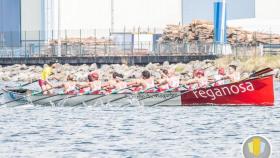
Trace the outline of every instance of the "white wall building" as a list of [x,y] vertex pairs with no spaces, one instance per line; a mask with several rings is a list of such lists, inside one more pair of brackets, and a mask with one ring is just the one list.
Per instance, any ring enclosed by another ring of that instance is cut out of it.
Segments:
[[[194,19],[203,19],[213,21],[213,6],[214,0],[41,0],[22,0],[22,30],[36,30],[40,29],[47,30],[77,30],[71,33],[78,35],[80,29],[88,30],[99,29],[99,33],[102,28],[107,34],[109,29],[113,26],[115,32],[123,31],[125,27],[128,31],[139,26],[142,28],[163,28],[168,24],[190,23]],[[253,21],[251,19],[256,19],[261,22],[261,19],[271,19],[266,21],[271,28],[275,28],[275,21],[280,21],[280,9],[278,9],[280,2],[279,0],[227,0],[228,6],[228,13],[229,25],[233,24],[235,26],[237,25],[244,26]],[[60,20],[59,20],[58,7],[58,2],[60,1]],[[48,32],[48,37],[50,36],[50,32]],[[247,28],[253,29],[252,27],[246,27]],[[60,21],[60,26],[57,22]],[[267,28],[267,25],[262,26]],[[257,28],[260,30],[263,28]],[[114,5],[112,6],[112,1]]]
[[[77,30],[80,29],[109,29],[112,24],[112,14],[113,16],[113,27],[116,29],[131,28],[141,26],[141,27],[162,28],[167,24],[180,23],[181,17],[180,4],[180,0],[61,0],[61,29]],[[54,16],[55,28],[57,25],[57,11]],[[110,7],[113,1],[113,8]],[[52,0],[45,0],[48,1],[54,1]],[[57,10],[56,8],[52,10]]]
[[254,18],[246,19],[234,20],[230,20],[228,23],[229,26],[238,26],[248,30],[265,32],[266,33],[275,33],[280,34],[280,11],[278,6],[280,6],[280,1],[278,0],[255,0],[255,16]]

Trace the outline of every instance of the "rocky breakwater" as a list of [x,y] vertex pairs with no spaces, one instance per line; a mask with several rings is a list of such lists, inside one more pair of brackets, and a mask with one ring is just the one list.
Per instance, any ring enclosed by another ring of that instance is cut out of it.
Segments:
[[[167,62],[162,63],[164,64],[152,63],[145,66],[129,66],[124,64],[122,65],[114,64],[116,65],[103,65],[98,68],[96,64],[88,65],[82,65],[76,66],[67,64],[63,65],[59,65],[55,70],[56,77],[61,81],[65,81],[68,74],[74,74],[76,81],[87,81],[87,76],[89,72],[94,71],[98,71],[100,75],[102,80],[107,80],[111,78],[111,74],[115,71],[124,75],[124,79],[135,78],[140,78],[142,70],[149,70],[154,78],[160,78],[160,73],[161,69],[174,69],[178,75],[179,73],[183,78],[188,79],[192,77],[192,72],[196,69],[200,68],[205,69],[206,75],[212,75],[216,73],[218,68],[222,67],[227,68],[229,64],[234,64],[239,66],[238,70],[242,73],[242,78],[246,78],[251,72],[255,70],[259,70],[266,67],[270,67],[274,69],[274,73],[276,78],[280,78],[280,56],[274,56],[272,57],[264,57],[244,59],[228,58],[221,58],[216,60],[194,61],[188,63],[184,63],[170,64]],[[15,82],[31,82],[39,79],[41,75],[42,68],[43,67],[39,66],[14,65],[12,66],[0,67],[0,82],[6,82],[10,81]]]

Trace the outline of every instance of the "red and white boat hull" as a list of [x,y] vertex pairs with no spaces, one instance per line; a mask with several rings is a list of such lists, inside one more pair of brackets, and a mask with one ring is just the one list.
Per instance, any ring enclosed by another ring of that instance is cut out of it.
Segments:
[[6,92],[10,94],[10,99],[14,100],[16,98],[23,98],[18,100],[8,103],[5,105],[17,106],[29,103],[40,105],[47,105],[45,106],[54,105],[74,106],[83,105],[96,105],[107,104],[120,106],[133,105],[156,106],[194,106],[201,105],[230,106],[243,106],[247,105],[254,106],[274,106],[274,98],[273,75],[263,77],[246,80],[231,84],[208,88],[199,89],[192,91],[188,92],[184,91],[178,92],[154,93],[125,94],[96,95],[56,95],[52,96],[36,95],[21,94],[10,91]]
[[274,95],[273,76],[271,75],[265,77],[252,79],[238,82],[238,83],[229,84],[221,86],[195,90],[182,95],[181,97],[182,105],[205,105],[209,104],[218,105],[242,105],[265,106],[274,106]]

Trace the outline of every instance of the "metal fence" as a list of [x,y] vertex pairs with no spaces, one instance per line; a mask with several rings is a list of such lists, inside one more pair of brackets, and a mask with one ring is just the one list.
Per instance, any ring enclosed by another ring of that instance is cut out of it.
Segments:
[[[256,45],[234,44],[236,45],[219,45],[212,43],[194,42],[190,43],[186,42],[164,42],[159,40],[160,34],[160,29],[143,30],[139,28],[138,29],[126,30],[116,30],[114,33],[109,30],[82,30],[70,31],[66,30],[58,32],[59,31],[25,31],[20,33],[21,39],[21,43],[14,43],[11,40],[9,44],[5,41],[5,35],[16,33],[17,32],[4,33],[0,33],[1,36],[0,41],[0,57],[26,57],[24,58],[33,57],[54,57],[58,56],[67,57],[86,57],[109,56],[170,56],[177,55],[175,56],[202,55],[225,55],[246,56],[270,54],[280,54],[280,44]],[[58,40],[58,33],[60,33],[60,40]]]

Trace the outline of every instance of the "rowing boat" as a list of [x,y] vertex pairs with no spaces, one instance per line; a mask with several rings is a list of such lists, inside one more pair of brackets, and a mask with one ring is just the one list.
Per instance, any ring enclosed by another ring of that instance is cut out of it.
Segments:
[[74,106],[85,105],[105,105],[109,104],[114,105],[135,105],[133,104],[149,106],[153,105],[162,106],[189,106],[204,105],[227,106],[274,106],[274,90],[273,75],[268,75],[268,76],[253,78],[235,83],[214,87],[202,88],[190,91],[155,93],[148,93],[128,94],[128,93],[104,95],[59,95],[48,96],[40,94],[32,95],[28,91],[22,92],[11,90],[5,90],[9,99],[13,99],[16,100],[5,104],[9,106],[16,106],[23,105],[27,103],[31,103],[35,105],[51,106],[52,105]]

